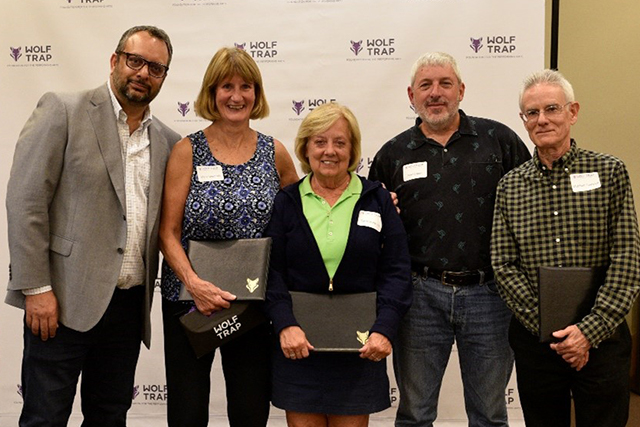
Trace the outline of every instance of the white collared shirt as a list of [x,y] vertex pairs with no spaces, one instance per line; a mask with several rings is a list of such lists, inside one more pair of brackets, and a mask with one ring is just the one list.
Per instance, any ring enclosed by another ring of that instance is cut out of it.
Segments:
[[122,154],[124,171],[125,185],[127,236],[123,262],[117,285],[120,288],[125,289],[145,283],[145,267],[144,258],[146,250],[147,212],[149,189],[150,161],[150,153],[149,126],[152,120],[152,116],[149,107],[146,111],[140,126],[130,135],[127,116],[113,93],[109,82],[108,87],[116,119]]

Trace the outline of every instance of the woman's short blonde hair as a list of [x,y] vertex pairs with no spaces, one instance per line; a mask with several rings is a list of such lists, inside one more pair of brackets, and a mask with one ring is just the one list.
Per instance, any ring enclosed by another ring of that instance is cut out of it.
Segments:
[[307,174],[311,172],[309,161],[306,155],[306,150],[307,144],[310,138],[326,131],[342,117],[347,121],[351,139],[351,146],[350,161],[348,169],[351,172],[355,171],[360,160],[361,152],[361,134],[357,120],[349,108],[335,102],[331,102],[320,106],[311,111],[302,122],[299,128],[295,141],[294,151],[301,164],[302,171]]
[[222,81],[237,75],[247,82],[254,84],[255,96],[255,103],[251,112],[250,119],[259,119],[267,117],[269,113],[269,107],[264,92],[261,74],[256,63],[250,55],[242,49],[225,47],[218,50],[211,60],[205,72],[199,94],[195,102],[195,111],[198,116],[211,121],[219,120],[221,117],[215,102],[215,95],[217,87]]

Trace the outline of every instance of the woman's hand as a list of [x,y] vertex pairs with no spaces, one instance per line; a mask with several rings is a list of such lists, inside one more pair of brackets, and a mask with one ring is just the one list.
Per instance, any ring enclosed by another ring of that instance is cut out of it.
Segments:
[[391,342],[383,335],[374,331],[370,335],[365,345],[360,350],[360,357],[362,358],[371,360],[376,362],[380,361],[390,355],[392,350]]
[[303,330],[298,326],[291,326],[283,329],[282,330],[279,335],[280,339],[281,348],[285,357],[293,360],[305,358],[309,356],[309,352],[315,348],[309,343]]
[[236,300],[236,296],[227,291],[221,289],[209,282],[201,279],[196,275],[194,274],[185,285],[192,297],[198,310],[203,314],[208,316],[214,312],[222,310],[230,307],[230,301]]

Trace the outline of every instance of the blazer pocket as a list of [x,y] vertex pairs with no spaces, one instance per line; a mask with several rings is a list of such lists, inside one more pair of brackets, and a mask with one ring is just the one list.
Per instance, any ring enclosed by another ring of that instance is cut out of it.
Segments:
[[73,245],[73,241],[66,239],[56,235],[50,235],[50,250],[59,254],[63,256],[68,257],[71,253]]

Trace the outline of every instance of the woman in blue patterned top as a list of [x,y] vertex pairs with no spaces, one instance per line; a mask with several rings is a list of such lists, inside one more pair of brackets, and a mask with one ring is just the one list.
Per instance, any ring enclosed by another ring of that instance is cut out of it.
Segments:
[[[165,360],[168,395],[168,426],[208,426],[209,417],[210,373],[215,351],[200,358],[196,357],[178,320],[180,316],[194,307],[205,315],[228,307],[235,296],[200,278],[193,270],[186,254],[187,240],[239,239],[261,237],[270,219],[274,198],[280,187],[295,182],[298,178],[291,158],[281,143],[250,128],[250,120],[266,117],[269,111],[259,70],[250,55],[238,48],[222,48],[213,57],[206,71],[195,106],[198,115],[212,121],[211,125],[179,141],[173,149],[167,167],[160,230],[160,247],[163,253],[162,283]],[[220,349],[225,377],[228,415],[230,426],[266,426],[269,410],[269,328],[266,323],[223,345]],[[178,301],[181,285],[189,291],[194,301]]]

